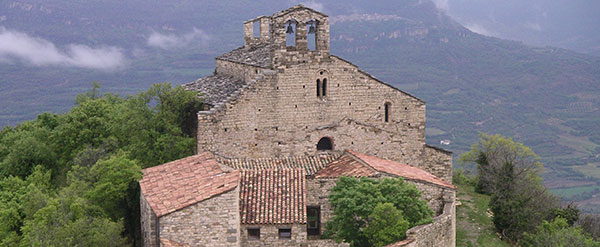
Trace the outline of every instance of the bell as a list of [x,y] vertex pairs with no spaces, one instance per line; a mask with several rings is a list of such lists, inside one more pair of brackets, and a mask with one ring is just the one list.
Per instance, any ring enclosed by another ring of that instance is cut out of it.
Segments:
[[294,33],[291,23],[290,25],[289,23],[286,31],[287,34],[291,34]]
[[315,26],[313,25],[312,24],[309,28],[309,32],[307,33],[312,34],[313,34],[317,31],[315,31]]

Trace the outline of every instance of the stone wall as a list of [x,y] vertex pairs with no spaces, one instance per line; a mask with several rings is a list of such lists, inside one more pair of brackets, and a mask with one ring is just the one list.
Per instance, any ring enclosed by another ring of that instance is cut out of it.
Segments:
[[[298,247],[346,247],[350,244],[344,243],[336,243],[335,241],[327,239],[323,239],[307,240],[306,224],[294,224],[292,225],[242,225],[241,230],[241,246],[246,247],[263,247],[267,246]],[[279,239],[278,231],[280,227],[291,227],[292,236],[291,239]],[[260,228],[260,240],[248,240],[248,228]]]
[[222,60],[216,58],[216,63],[215,70],[217,74],[224,75],[228,75],[246,81],[254,80],[262,77],[262,73],[264,69],[256,66],[249,65]]
[[453,202],[454,198],[450,196],[454,194],[456,190],[452,189],[425,182],[405,179],[409,183],[414,184],[421,192],[421,198],[428,202],[428,206],[433,210],[436,216],[442,214],[444,206],[447,202]]
[[[266,42],[270,42],[270,34],[271,18],[264,16],[260,16],[256,18],[248,21],[247,20],[243,25],[245,45],[246,47]],[[259,29],[259,33],[257,34],[254,33],[254,23],[258,21]]]
[[157,236],[157,217],[144,197],[142,193],[140,193],[140,214],[141,230],[143,246],[148,247],[159,247],[159,240]]
[[447,203],[444,208],[444,213],[434,218],[434,222],[429,224],[413,227],[407,231],[407,239],[401,242],[391,245],[395,247],[451,247],[455,246],[455,203]]
[[[270,246],[298,246],[302,243],[306,241],[307,237],[306,228],[306,224],[295,224],[291,225],[242,225],[241,230],[241,246],[255,247]],[[260,240],[249,240],[247,228],[260,228]],[[280,227],[291,227],[291,239],[279,239],[279,231],[278,233]]]
[[225,246],[239,246],[240,227],[239,210],[239,189],[232,190],[166,215],[159,218],[160,238],[165,238],[176,242],[193,246],[212,246],[216,247]]
[[[425,103],[379,81],[358,70],[355,66],[336,58],[329,62],[304,64],[281,70],[274,74],[262,73],[262,78],[244,91],[238,98],[228,103],[217,112],[207,115],[199,116],[198,139],[198,151],[210,151],[226,157],[246,158],[258,158],[312,154],[317,153],[316,144],[320,138],[327,136],[333,139],[336,150],[349,149],[415,166],[421,168],[425,141]],[[326,97],[316,97],[316,79],[328,79],[327,93]],[[384,103],[391,103],[390,122],[384,122]],[[236,65],[232,63],[222,68],[229,66],[233,72]]]
[[432,146],[426,145],[424,155],[424,168],[431,173],[436,176],[448,182],[452,183],[452,152],[448,151],[438,148]]
[[320,206],[321,212],[321,235],[325,229],[325,222],[329,221],[333,216],[333,211],[330,204],[329,199],[329,195],[332,189],[335,185],[338,179],[306,179],[306,206]]

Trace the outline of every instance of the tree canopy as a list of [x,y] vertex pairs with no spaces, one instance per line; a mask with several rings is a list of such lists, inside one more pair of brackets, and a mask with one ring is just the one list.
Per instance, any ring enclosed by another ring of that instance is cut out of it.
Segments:
[[193,154],[195,146],[194,134],[195,114],[203,105],[195,93],[165,84],[155,84],[147,91],[132,96],[122,97],[108,93],[100,95],[97,83],[92,90],[77,97],[75,106],[65,114],[40,114],[34,121],[28,121],[13,127],[6,127],[0,131],[0,223],[0,246],[121,246],[134,244],[139,245],[139,187],[136,182],[141,178],[141,169],[153,166]]
[[561,208],[559,199],[548,192],[541,182],[540,174],[542,166],[537,155],[528,147],[509,138],[497,135],[480,134],[479,142],[474,144],[469,152],[462,154],[459,160],[464,163],[474,163],[477,171],[474,184],[478,192],[491,195],[489,206],[493,214],[493,221],[496,231],[501,234],[502,238],[516,244],[523,236],[524,232],[535,233],[544,220],[551,221],[555,218],[560,217],[571,225],[577,220],[579,213],[578,209],[572,205]]
[[421,193],[415,186],[407,183],[401,178],[392,179],[392,178],[377,179],[341,177],[333,188],[329,198],[335,215],[326,223],[326,231],[324,235],[333,239],[350,243],[353,247],[362,246],[383,246],[404,239],[406,235],[406,230],[414,226],[431,222],[433,213],[425,201],[421,199]]
[[580,227],[570,227],[566,219],[558,217],[551,222],[543,221],[534,234],[525,233],[523,239],[519,242],[520,246],[527,247],[549,246],[558,247],[600,247],[600,243],[584,233]]

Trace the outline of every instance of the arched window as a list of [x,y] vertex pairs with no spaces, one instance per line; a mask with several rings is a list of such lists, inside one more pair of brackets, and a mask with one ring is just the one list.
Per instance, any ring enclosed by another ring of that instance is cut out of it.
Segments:
[[316,91],[317,97],[321,97],[321,83],[320,79],[317,79],[316,82]]
[[294,20],[290,20],[286,23],[285,27],[286,33],[286,46],[290,47],[291,46],[292,47],[296,45],[296,23],[298,23]]
[[389,122],[391,111],[391,103],[387,102],[384,105],[384,118],[385,122]]
[[324,78],[322,84],[322,96],[326,96],[327,94],[327,80],[328,79]]
[[321,151],[332,150],[333,150],[333,145],[332,140],[328,137],[322,137],[317,144],[317,150]]

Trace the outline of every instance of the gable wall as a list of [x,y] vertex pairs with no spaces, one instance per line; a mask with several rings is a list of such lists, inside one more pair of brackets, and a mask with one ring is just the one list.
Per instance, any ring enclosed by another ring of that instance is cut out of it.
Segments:
[[240,225],[239,212],[239,191],[238,188],[166,215],[159,218],[160,238],[165,238],[173,241],[191,246],[239,246]]
[[[230,102],[219,111],[213,114],[199,114],[198,141],[198,151],[207,150],[227,157],[248,158],[258,158],[312,154],[317,153],[316,144],[321,137],[327,136],[333,138],[335,150],[350,149],[420,167],[425,139],[425,103],[389,86],[378,82],[357,70],[355,66],[333,57],[330,62],[298,65],[279,70],[274,75],[262,73],[263,79],[246,89],[234,102]],[[327,96],[322,99],[316,96],[316,80],[326,77],[328,81]],[[390,123],[384,123],[384,105],[387,101],[392,103]],[[350,118],[357,124],[348,124],[341,120]],[[318,71],[325,71],[322,76]]]

